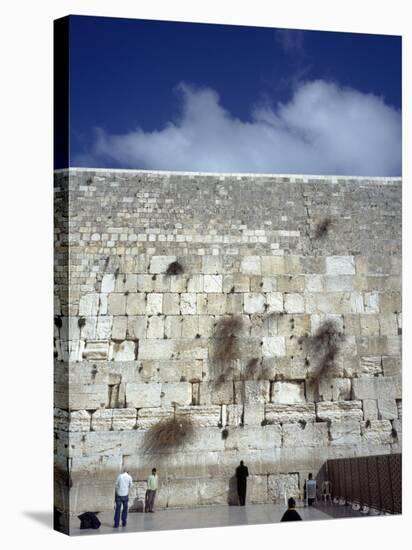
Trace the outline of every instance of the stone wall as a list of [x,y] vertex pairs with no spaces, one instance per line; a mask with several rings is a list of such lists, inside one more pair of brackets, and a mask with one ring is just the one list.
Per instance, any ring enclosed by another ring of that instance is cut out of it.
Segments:
[[[310,471],[316,475],[328,458],[400,452],[401,429],[401,182],[397,179],[232,175],[74,169],[55,172],[55,432],[56,506],[72,512],[113,509],[113,484],[122,467],[127,466],[135,481],[131,509],[141,509],[145,482],[153,465],[158,468],[161,483],[158,498],[159,508],[235,502],[234,469],[242,458],[249,468],[248,502],[269,502],[302,493],[302,481]],[[175,413],[190,417],[196,435],[177,449],[149,453],[143,449],[144,434],[158,421]],[[216,379],[216,331],[222,319],[238,319],[239,329],[228,375]],[[310,353],[305,344],[329,319],[341,334],[334,361],[316,378],[321,353]],[[183,273],[167,275],[171,263],[178,262]]]

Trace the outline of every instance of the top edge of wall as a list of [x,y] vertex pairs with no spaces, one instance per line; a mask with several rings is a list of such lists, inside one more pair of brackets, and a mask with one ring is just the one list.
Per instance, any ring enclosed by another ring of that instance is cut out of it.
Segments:
[[169,176],[176,175],[196,177],[199,176],[208,176],[219,177],[220,180],[236,177],[238,179],[249,177],[260,178],[287,178],[293,183],[294,180],[304,181],[317,180],[323,180],[332,183],[336,183],[343,180],[355,180],[375,182],[402,183],[402,176],[391,177],[387,176],[368,176],[346,175],[327,175],[305,174],[259,173],[251,173],[207,172],[183,171],[155,170],[133,169],[98,168],[86,167],[68,167],[70,168],[55,169],[53,173],[82,172],[90,172],[106,174],[116,173],[143,174],[149,174]]

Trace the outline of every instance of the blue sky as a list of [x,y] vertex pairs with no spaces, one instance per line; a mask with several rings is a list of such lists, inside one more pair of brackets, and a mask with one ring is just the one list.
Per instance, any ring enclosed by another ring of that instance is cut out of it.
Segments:
[[70,162],[72,166],[235,172],[255,172],[397,176],[401,174],[401,38],[392,36],[274,29],[234,26],[72,16],[70,20]]

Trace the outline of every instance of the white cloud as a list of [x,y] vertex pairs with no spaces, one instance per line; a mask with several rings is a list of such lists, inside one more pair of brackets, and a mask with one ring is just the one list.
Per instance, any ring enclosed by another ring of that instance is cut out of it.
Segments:
[[141,129],[121,135],[113,135],[99,129],[91,153],[77,162],[91,166],[118,164],[124,167],[147,169],[222,172],[252,172],[387,176],[401,174],[401,117],[398,111],[384,103],[382,98],[319,80],[299,85],[289,102],[275,107],[263,106],[253,108],[250,121],[242,121],[232,115],[220,105],[217,93],[209,88],[196,89],[183,84],[179,85],[182,95],[182,109],[178,119],[155,131],[145,132]]

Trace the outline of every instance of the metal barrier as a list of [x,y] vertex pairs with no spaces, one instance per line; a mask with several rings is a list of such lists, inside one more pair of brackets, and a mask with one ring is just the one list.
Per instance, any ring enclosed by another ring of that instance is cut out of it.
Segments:
[[358,504],[393,514],[400,514],[402,510],[402,454],[389,454],[381,455],[328,460],[326,466],[328,480],[332,482],[332,496],[344,499],[349,502]]

